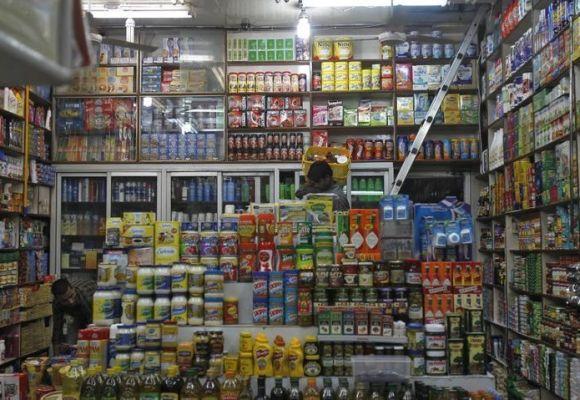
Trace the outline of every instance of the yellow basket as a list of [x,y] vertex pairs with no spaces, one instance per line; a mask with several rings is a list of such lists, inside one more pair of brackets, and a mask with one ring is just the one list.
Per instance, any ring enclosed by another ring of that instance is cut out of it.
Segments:
[[342,164],[328,162],[333,172],[333,178],[339,185],[345,185],[350,168],[351,159],[350,158],[350,153],[346,148],[340,147],[309,147],[303,155],[302,163],[302,167],[304,175],[307,176],[309,170],[312,164],[316,161],[326,161],[326,157],[329,153],[335,156],[343,156],[347,158],[347,162]]

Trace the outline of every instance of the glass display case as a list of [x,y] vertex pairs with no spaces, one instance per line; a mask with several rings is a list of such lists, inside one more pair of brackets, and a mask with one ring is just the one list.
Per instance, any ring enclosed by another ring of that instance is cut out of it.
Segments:
[[170,179],[171,191],[170,189],[171,220],[182,222],[196,222],[213,221],[217,219],[218,207],[218,173],[176,173],[170,174]]
[[235,173],[222,173],[222,189],[223,211],[225,212],[233,207],[236,212],[243,212],[250,203],[268,203],[272,201],[273,197],[273,188],[271,184],[273,181],[273,172],[245,172]]
[[159,216],[158,197],[158,174],[154,172],[141,172],[137,173],[111,173],[111,198],[110,217],[122,217],[124,212],[154,212]]
[[296,200],[295,194],[299,187],[303,184],[304,180],[301,168],[285,169],[281,168],[277,169],[275,187],[275,197],[276,201],[283,200]]
[[141,111],[141,131],[140,154],[141,160],[151,161],[178,160],[213,161],[224,159],[224,130],[223,97],[143,97]]
[[362,209],[369,208],[376,208],[379,201],[386,193],[387,184],[388,184],[386,173],[375,171],[352,171],[349,177],[350,184],[347,186],[350,187],[349,198],[352,208]]
[[60,254],[60,264],[61,272],[69,272],[77,270],[96,270],[98,262],[102,259],[102,250],[105,237],[105,225],[107,213],[107,181],[106,174],[70,174],[61,176],[58,181],[60,196],[57,212],[57,219],[61,222],[57,224],[57,254]]
[[136,160],[136,97],[95,97],[93,98],[60,98],[56,100],[56,139],[57,145],[55,161],[60,162],[123,162]]
[[225,85],[225,59],[224,54],[225,34],[224,30],[164,30],[156,29],[154,30],[144,30],[141,35],[141,40],[143,44],[155,46],[156,50],[151,53],[144,53],[142,57],[141,84],[141,93],[171,93],[180,94],[187,93],[194,94],[223,93]]

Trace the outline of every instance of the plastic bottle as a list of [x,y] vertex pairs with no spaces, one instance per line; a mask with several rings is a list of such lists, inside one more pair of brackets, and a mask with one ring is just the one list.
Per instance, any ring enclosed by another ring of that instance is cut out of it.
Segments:
[[229,371],[225,373],[225,378],[222,384],[220,392],[220,400],[238,400],[239,392],[238,383],[234,376],[233,372]]
[[171,294],[171,268],[159,266],[155,268],[154,279],[154,284],[155,288],[154,290],[156,295],[167,295]]
[[187,325],[188,321],[188,317],[187,308],[188,301],[184,295],[174,295],[171,301],[171,319],[177,322],[178,325]]
[[199,400],[201,395],[201,385],[197,376],[197,369],[191,368],[187,370],[185,379],[181,388],[180,395],[180,400]]
[[287,392],[284,388],[282,384],[282,378],[278,376],[275,380],[275,385],[272,389],[270,393],[270,400],[287,400]]
[[339,385],[337,391],[337,400],[350,400],[350,393],[348,385],[348,380],[344,378],[339,378]]
[[288,375],[291,377],[298,378],[304,376],[303,362],[304,356],[301,344],[299,338],[294,337],[290,340],[290,344],[287,353]]
[[303,396],[304,400],[320,400],[320,397],[315,378],[309,378],[307,381],[307,387],[305,388]]
[[145,323],[149,320],[154,319],[154,303],[151,297],[140,297],[137,302],[136,309],[136,323]]
[[179,395],[181,390],[182,384],[182,380],[179,374],[179,368],[175,365],[170,365],[167,371],[167,375],[163,382],[161,386],[161,400],[179,400]]
[[98,400],[100,397],[99,382],[97,376],[97,370],[93,367],[89,367],[87,371],[87,377],[84,381],[81,388],[80,396],[80,400]]
[[272,360],[272,347],[269,343],[267,336],[263,332],[259,332],[256,336],[253,352],[254,356],[254,375],[261,376],[271,377],[273,375]]
[[137,275],[137,293],[142,296],[143,295],[153,295],[155,287],[154,277],[155,273],[153,268],[143,266],[138,268]]
[[82,385],[85,374],[85,372],[79,360],[72,360],[71,365],[67,372],[65,373],[63,378],[62,397],[63,400],[80,400],[81,390]]
[[154,303],[154,314],[153,319],[160,321],[165,321],[171,319],[171,303],[168,295],[163,295],[161,296],[157,296]]
[[135,324],[136,320],[136,308],[138,297],[135,289],[125,289],[121,299],[121,306],[122,310],[121,317],[121,324]]
[[286,357],[286,348],[284,340],[282,336],[278,335],[275,338],[274,342],[272,355],[273,373],[274,376],[288,376]]
[[240,392],[238,398],[238,400],[252,400],[252,394],[250,388],[250,383],[249,378],[245,378],[241,380],[241,385]]
[[188,281],[187,277],[188,265],[184,264],[177,263],[172,266],[171,271],[171,291],[173,294],[178,293],[187,293],[188,287]]
[[118,389],[117,380],[115,375],[115,371],[112,367],[107,370],[107,377],[105,378],[105,382],[102,388],[100,400],[117,400],[118,393]]
[[257,396],[253,399],[256,400],[269,400],[268,396],[266,395],[265,386],[265,377],[263,376],[259,376],[257,381],[258,391]]
[[[299,379],[297,378],[291,378],[290,381],[290,388],[288,394],[288,400],[302,400],[303,396],[302,397],[302,392],[299,387]],[[349,399],[344,399],[347,400]]]
[[332,380],[329,378],[324,378],[323,381],[323,388],[321,392],[321,400],[334,400],[335,398],[335,394],[332,387]]
[[98,288],[93,296],[93,323],[99,326],[108,326],[119,321],[115,321],[115,301],[114,292],[107,288]]
[[208,374],[206,380],[203,385],[201,393],[201,400],[219,400],[220,396],[220,390],[219,383],[216,377],[212,372],[212,374]]

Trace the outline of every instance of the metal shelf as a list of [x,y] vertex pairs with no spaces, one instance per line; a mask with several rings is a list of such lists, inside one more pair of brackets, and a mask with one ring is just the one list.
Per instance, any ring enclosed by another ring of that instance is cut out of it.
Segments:
[[318,334],[318,342],[347,342],[370,343],[375,343],[398,344],[407,344],[408,341],[407,337],[394,337],[384,336],[362,335],[322,335]]

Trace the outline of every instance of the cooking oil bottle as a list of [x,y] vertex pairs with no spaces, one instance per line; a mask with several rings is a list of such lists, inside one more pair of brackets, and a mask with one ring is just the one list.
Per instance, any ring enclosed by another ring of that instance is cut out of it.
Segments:
[[63,381],[63,389],[62,400],[80,400],[81,390],[82,385],[85,375],[85,371],[81,364],[79,360],[72,360],[71,365],[69,369],[64,376]]

